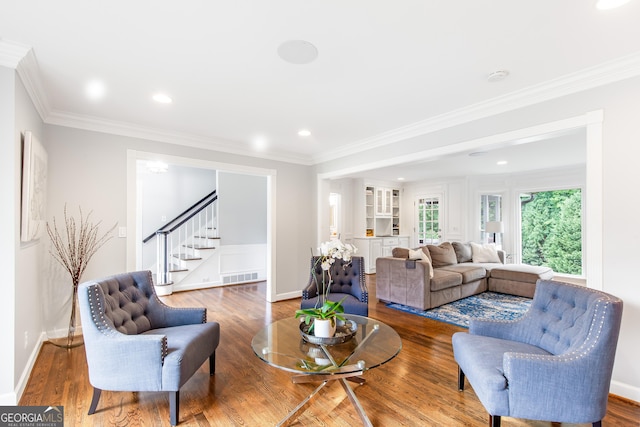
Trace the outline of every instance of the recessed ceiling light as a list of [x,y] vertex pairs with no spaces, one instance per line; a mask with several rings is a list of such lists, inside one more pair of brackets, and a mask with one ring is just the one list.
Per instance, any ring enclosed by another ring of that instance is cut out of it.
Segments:
[[629,0],[598,0],[596,4],[596,8],[600,10],[607,10],[616,8],[621,6],[629,2]]
[[148,171],[151,173],[164,173],[168,171],[168,164],[165,163],[161,161],[148,161],[146,166]]
[[257,136],[253,141],[253,146],[254,150],[259,151],[264,151],[266,148],[267,144],[267,140],[266,138],[262,136]]
[[172,97],[171,99],[168,95],[160,93],[156,93],[158,94],[153,95],[152,99],[156,102],[165,104],[169,104],[172,103]]
[[497,70],[489,74],[487,78],[488,82],[492,83],[501,81],[507,78],[509,74],[508,70],[501,69],[503,70]]
[[298,131],[298,135],[303,137],[307,137],[311,135],[311,133],[310,131],[306,129],[303,129]]
[[106,88],[103,82],[98,80],[93,80],[87,84],[86,89],[86,93],[89,98],[94,99],[100,99],[104,96],[106,92]]
[[502,161],[498,161],[497,164],[498,165],[504,165],[508,164],[508,162],[504,160],[500,160]]
[[406,179],[403,177],[398,177],[397,180],[399,181],[403,181]]
[[312,62],[318,57],[318,50],[312,43],[302,40],[290,40],[282,43],[277,50],[278,55],[284,60],[293,64],[307,64]]

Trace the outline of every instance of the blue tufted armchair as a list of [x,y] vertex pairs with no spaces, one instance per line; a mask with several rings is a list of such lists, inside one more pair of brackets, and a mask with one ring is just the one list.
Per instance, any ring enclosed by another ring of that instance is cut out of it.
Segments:
[[176,425],[179,419],[179,390],[208,358],[211,376],[215,371],[215,351],[219,343],[220,328],[217,322],[207,322],[205,308],[173,308],[162,303],[156,295],[150,271],[140,271],[117,275],[79,285],[78,296],[90,382],[94,389],[89,415],[95,412],[102,390],[121,391],[169,391],[171,425]]
[[490,416],[490,426],[499,427],[501,416],[570,423],[592,423],[594,427],[599,426],[606,412],[607,402],[622,314],[622,301],[616,297],[591,289],[559,282],[538,280],[531,308],[521,319],[514,321],[472,321],[468,332],[455,333],[452,338],[454,357],[459,367],[458,388],[462,391],[466,377]]
[[[329,300],[334,301],[339,301],[346,296],[345,300],[342,304],[346,313],[364,316],[368,316],[368,293],[364,277],[364,258],[359,256],[353,256],[350,264],[338,259],[331,265],[331,284],[325,277],[325,284],[329,284],[330,288]],[[322,278],[323,270],[318,262],[319,256],[314,256],[311,258],[310,271],[311,273],[308,285],[303,289],[301,305],[302,309],[315,307],[318,300],[318,290],[316,285],[316,281],[322,287]]]

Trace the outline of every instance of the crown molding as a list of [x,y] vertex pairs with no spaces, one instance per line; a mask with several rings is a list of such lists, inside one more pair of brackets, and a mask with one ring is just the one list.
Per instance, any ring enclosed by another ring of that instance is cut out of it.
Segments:
[[40,69],[32,49],[29,50],[24,57],[18,64],[16,69],[22,81],[25,88],[42,120],[45,121],[51,109],[46,92],[40,76]]
[[7,40],[0,39],[0,65],[15,69],[17,72],[40,117],[44,121],[50,109],[45,90],[44,91],[39,72],[39,67],[31,46],[29,46]]
[[257,158],[311,166],[312,164],[308,158],[285,153],[269,153],[253,151],[235,147],[239,144],[233,141],[204,137],[187,133],[166,131],[125,122],[108,120],[96,117],[57,111],[53,111],[44,119],[45,123],[55,125],[129,137],[184,146]]
[[31,48],[29,46],[8,40],[0,38],[0,66],[4,66],[10,68],[15,69],[19,63],[25,56]]
[[592,67],[497,97],[442,114],[402,127],[358,141],[327,153],[323,153],[313,158],[313,163],[317,164],[360,153],[364,151],[423,135],[506,112],[619,81],[640,75],[640,51],[635,53]]
[[239,148],[237,142],[199,136],[187,133],[165,131],[158,129],[82,115],[52,110],[41,80],[39,66],[32,49],[28,46],[0,38],[0,65],[16,69],[43,122],[56,125],[119,135],[240,155],[309,166],[356,154],[372,149],[510,111],[640,75],[640,51],[611,61],[478,103],[467,106],[408,125],[345,145],[341,148],[333,150],[312,157],[287,153],[268,153]]

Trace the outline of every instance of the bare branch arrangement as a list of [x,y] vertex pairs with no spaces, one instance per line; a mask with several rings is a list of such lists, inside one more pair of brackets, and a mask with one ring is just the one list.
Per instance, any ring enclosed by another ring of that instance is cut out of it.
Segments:
[[118,224],[116,223],[109,230],[100,236],[98,231],[102,221],[95,223],[91,221],[92,210],[85,216],[81,208],[79,208],[80,213],[79,224],[74,217],[67,214],[67,208],[65,203],[64,212],[64,228],[59,230],[54,216],[51,225],[48,221],[46,226],[48,234],[52,242],[52,247],[49,251],[53,258],[61,264],[71,276],[73,290],[71,315],[67,339],[67,349],[72,347],[75,330],[76,303],[78,287],[82,276],[89,262],[95,253],[109,240],[113,237],[112,233]]

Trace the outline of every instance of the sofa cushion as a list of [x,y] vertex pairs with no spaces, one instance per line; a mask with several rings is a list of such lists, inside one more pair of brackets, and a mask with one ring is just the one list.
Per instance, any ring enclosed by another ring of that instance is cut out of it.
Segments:
[[483,267],[467,264],[458,264],[454,265],[451,265],[440,268],[443,270],[461,274],[463,279],[461,283],[470,283],[477,280],[485,279],[487,275],[486,271]]
[[457,260],[455,252],[451,243],[449,242],[444,242],[437,246],[433,245],[427,245],[427,248],[430,255],[433,267],[437,269],[437,268],[453,264],[457,264]]
[[458,263],[471,262],[472,260],[472,251],[470,243],[452,242],[452,245],[454,249]]
[[472,259],[474,263],[500,263],[501,261],[498,255],[495,245],[489,244],[482,245],[472,242],[471,243],[472,255]]
[[535,266],[524,264],[511,264],[507,265],[504,265],[491,269],[491,278],[501,279],[520,282],[532,283],[536,283],[538,279],[549,280],[553,277],[554,272],[551,268],[542,266]]
[[430,281],[430,287],[431,291],[437,291],[461,285],[462,283],[462,274],[442,269],[434,269],[433,277]]
[[397,258],[409,259],[409,254],[410,248],[405,248],[397,247],[392,249],[392,257]]
[[409,252],[409,257],[407,257],[411,260],[420,260],[428,262],[429,268],[429,277],[432,278],[433,276],[433,268],[431,262],[431,260],[424,251],[420,248],[416,249],[410,249]]
[[[407,248],[397,247],[392,249],[392,257],[397,258],[399,258],[408,259],[411,249]],[[428,261],[431,263],[432,261],[428,248],[426,246],[422,246],[420,247],[412,249],[415,250],[422,250],[422,251],[426,256]]]

